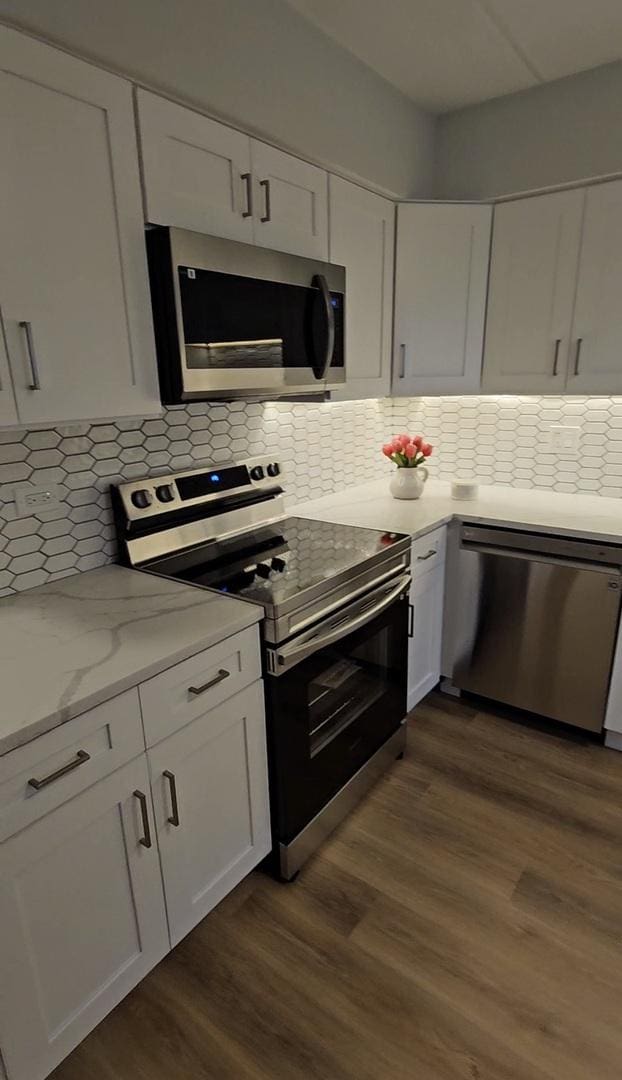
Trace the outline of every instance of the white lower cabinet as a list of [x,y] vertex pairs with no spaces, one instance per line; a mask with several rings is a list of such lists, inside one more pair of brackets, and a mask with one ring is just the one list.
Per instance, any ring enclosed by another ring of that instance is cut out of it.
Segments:
[[252,869],[267,855],[271,847],[263,689],[263,684],[258,681],[170,736],[148,752],[151,774],[157,832],[172,946],[176,944]]
[[152,822],[147,763],[143,754],[4,842],[0,847],[0,1045],[9,1080],[42,1080],[170,949],[157,849]]
[[408,710],[412,709],[440,681],[443,616],[444,577],[444,563],[433,569],[413,577],[410,594],[410,615],[408,661]]

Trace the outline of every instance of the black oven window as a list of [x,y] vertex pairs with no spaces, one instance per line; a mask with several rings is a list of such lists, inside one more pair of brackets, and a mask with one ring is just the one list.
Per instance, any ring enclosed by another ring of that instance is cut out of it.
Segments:
[[307,709],[310,758],[320,754],[328,745],[386,693],[390,667],[388,653],[390,632],[385,626],[372,637],[365,640],[345,655],[337,647],[324,649],[318,656],[318,669],[307,684]]

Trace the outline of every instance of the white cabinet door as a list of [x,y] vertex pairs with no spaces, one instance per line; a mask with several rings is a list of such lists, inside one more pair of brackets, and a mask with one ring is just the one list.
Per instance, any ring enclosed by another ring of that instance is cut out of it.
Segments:
[[456,205],[403,204],[398,207],[395,298],[394,373],[394,395],[429,394],[455,394],[479,391],[480,386],[492,211],[488,206]]
[[147,763],[142,755],[0,845],[0,966],[3,992],[0,1007],[0,1045],[10,1080],[42,1080],[168,951],[169,943],[155,835],[150,848],[141,845],[145,828],[137,791],[147,796],[146,811],[151,822]]
[[500,204],[495,208],[482,388],[484,392],[517,393],[562,393],[566,384],[572,315],[575,293],[584,193],[581,189]]
[[18,420],[17,412],[6,348],[4,328],[0,310],[0,426],[8,426],[17,424]]
[[151,223],[180,227],[249,243],[253,243],[252,202],[252,180],[250,172],[250,140],[248,136],[193,111],[148,92],[137,89],[137,106],[141,148],[146,220]]
[[0,185],[0,299],[20,421],[34,423],[159,412],[131,85],[127,82],[8,28],[0,28],[0,139],[4,150]]
[[271,849],[263,686],[259,681],[198,718],[148,752],[171,940],[174,946],[252,869],[266,856]]
[[254,240],[259,245],[294,254],[324,260],[328,259],[328,210],[327,173],[322,169],[256,140],[251,140],[252,169],[255,182],[254,219]]
[[586,190],[585,211],[567,385],[568,393],[595,394],[622,394],[622,328],[620,318],[620,300],[622,296],[622,180],[592,187]]
[[393,265],[395,208],[392,202],[331,174],[329,178],[329,200],[330,210],[329,249],[330,261],[346,267],[346,320],[345,335],[346,385],[333,391],[333,398],[343,400],[386,396],[390,393],[393,286]]
[[440,680],[444,590],[444,566],[440,566],[412,581],[410,596],[410,617],[408,659],[408,710],[412,709]]

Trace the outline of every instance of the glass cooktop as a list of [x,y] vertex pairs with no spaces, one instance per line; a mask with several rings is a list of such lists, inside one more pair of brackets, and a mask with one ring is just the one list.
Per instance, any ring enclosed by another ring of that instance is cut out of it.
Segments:
[[170,577],[211,588],[262,604],[267,608],[281,605],[308,589],[334,578],[349,570],[356,571],[362,563],[381,556],[398,543],[409,539],[405,535],[300,518],[293,517],[228,540],[217,541],[155,561],[145,568]]

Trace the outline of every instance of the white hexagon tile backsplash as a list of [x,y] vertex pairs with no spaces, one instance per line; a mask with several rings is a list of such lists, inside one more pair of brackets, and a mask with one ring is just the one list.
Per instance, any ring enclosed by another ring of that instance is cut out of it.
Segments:
[[[267,453],[284,463],[286,490],[296,500],[308,499],[388,474],[391,468],[380,453],[380,445],[396,432],[423,433],[436,449],[430,463],[433,475],[447,478],[473,476],[482,482],[622,496],[622,398],[484,397],[447,397],[318,404],[195,404],[169,411],[160,419],[69,425],[47,430],[0,430],[0,596],[112,561],[116,549],[108,488],[115,481]],[[13,487],[23,482],[58,485],[60,508],[17,519]],[[561,453],[550,450],[551,425],[579,428],[579,450]]]

